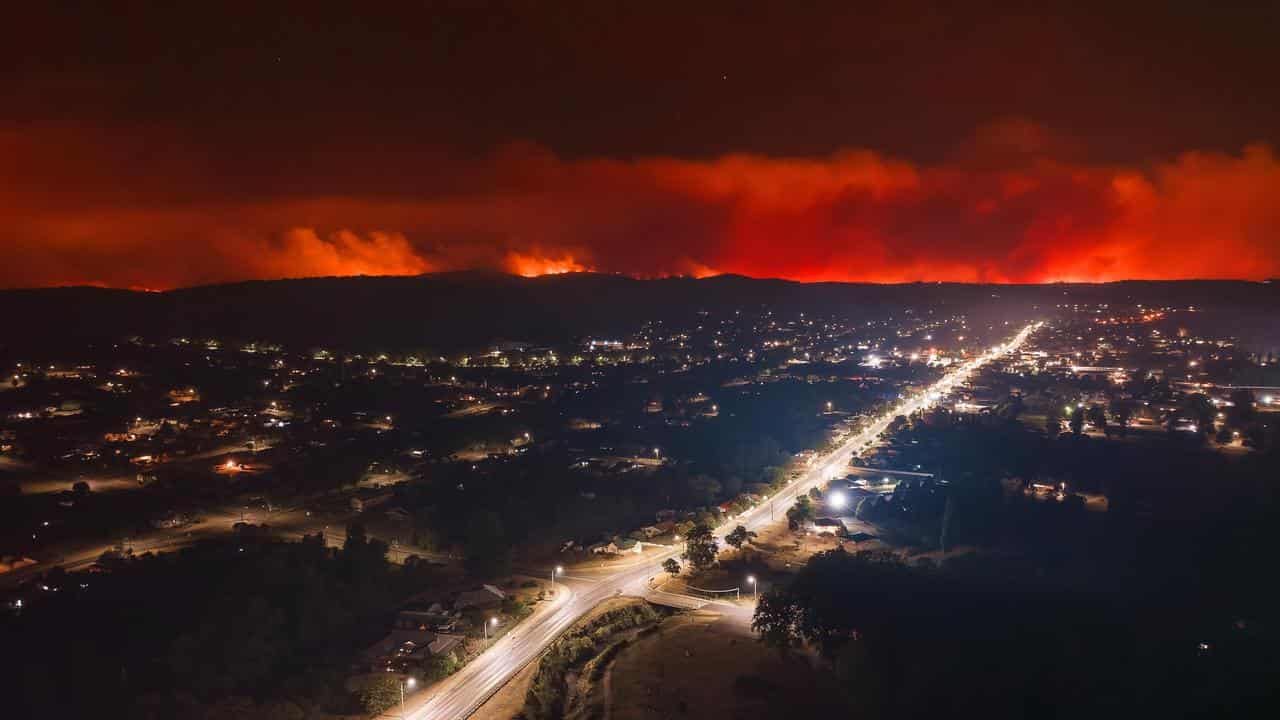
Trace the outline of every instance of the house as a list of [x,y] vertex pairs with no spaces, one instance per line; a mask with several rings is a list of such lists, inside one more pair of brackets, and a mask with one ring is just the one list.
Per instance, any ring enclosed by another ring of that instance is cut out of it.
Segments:
[[817,518],[812,521],[812,527],[813,531],[819,534],[831,534],[842,537],[847,533],[847,529],[842,520],[838,518]]
[[618,553],[619,549],[616,543],[612,541],[601,541],[588,546],[588,551],[594,554],[610,555],[614,555]]
[[642,544],[637,540],[629,538],[615,540],[615,545],[618,553],[630,553],[639,554],[642,550]]
[[436,639],[428,645],[428,650],[431,656],[439,656],[450,652],[462,642],[463,638],[459,635],[445,634],[442,633],[437,635]]
[[[455,626],[455,619],[441,609],[437,610],[420,611],[414,610],[403,610],[398,613],[394,622],[394,628],[399,629],[438,632],[451,632]],[[438,603],[432,608],[439,608]]]
[[453,605],[455,611],[470,608],[484,608],[499,605],[506,597],[505,593],[494,585],[486,584],[482,588],[460,592]]
[[449,653],[461,643],[462,636],[427,631],[402,629],[396,628],[381,640],[368,648],[361,655],[362,663],[371,671],[402,672],[423,671],[431,657]]
[[649,539],[663,534],[663,530],[655,526],[646,526],[640,528],[631,534],[638,539]]

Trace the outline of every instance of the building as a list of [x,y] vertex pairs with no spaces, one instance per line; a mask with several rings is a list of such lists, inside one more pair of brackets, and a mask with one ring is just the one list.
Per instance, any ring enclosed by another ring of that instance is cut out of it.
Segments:
[[812,531],[818,534],[832,534],[838,537],[844,537],[847,533],[847,529],[842,520],[838,518],[831,518],[817,518],[812,521],[811,525]]
[[486,584],[480,588],[459,593],[453,604],[454,610],[458,611],[470,608],[484,608],[491,607],[501,604],[506,597],[505,593],[494,585]]
[[387,636],[365,650],[360,657],[369,671],[402,672],[424,671],[430,658],[452,652],[462,642],[462,636],[428,631],[397,629],[392,630]]

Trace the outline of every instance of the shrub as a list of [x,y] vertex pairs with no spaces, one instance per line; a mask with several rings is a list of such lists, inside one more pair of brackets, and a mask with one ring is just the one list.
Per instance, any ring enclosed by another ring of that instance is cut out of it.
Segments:
[[[642,604],[613,610],[603,614],[589,623],[568,633],[554,643],[543,657],[526,696],[523,716],[529,720],[539,720],[562,717],[564,713],[565,689],[565,675],[570,667],[578,665],[597,653],[598,644],[614,634],[655,620],[660,616],[650,605]],[[601,664],[591,671],[596,673]]]
[[391,675],[379,675],[368,680],[359,691],[360,706],[368,713],[380,713],[394,706],[399,701],[399,679]]

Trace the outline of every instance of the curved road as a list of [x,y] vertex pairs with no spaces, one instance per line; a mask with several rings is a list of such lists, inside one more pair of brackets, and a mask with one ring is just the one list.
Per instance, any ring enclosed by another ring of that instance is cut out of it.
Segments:
[[[546,647],[593,607],[609,597],[624,594],[643,595],[649,577],[659,572],[662,560],[679,554],[677,548],[646,561],[602,578],[595,582],[568,579],[560,582],[563,591],[558,594],[557,607],[524,622],[458,672],[432,689],[430,698],[408,717],[412,720],[461,720],[469,716],[526,664],[538,658]],[[852,458],[876,442],[897,415],[908,415],[929,407],[967,379],[971,373],[994,358],[1018,348],[1040,324],[1033,324],[1025,327],[1008,342],[951,370],[926,392],[904,400],[876,419],[871,425],[845,442],[771,500],[783,508],[795,497],[843,472]],[[762,503],[725,523],[716,532],[718,539],[738,523],[756,531],[770,522],[769,503]]]

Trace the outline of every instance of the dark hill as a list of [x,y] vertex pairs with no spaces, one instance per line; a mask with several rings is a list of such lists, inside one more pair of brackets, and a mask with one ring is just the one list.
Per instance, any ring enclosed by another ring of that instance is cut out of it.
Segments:
[[1092,285],[1026,285],[801,283],[734,276],[640,280],[628,277],[587,273],[529,278],[486,272],[453,272],[410,277],[347,277],[245,282],[151,293],[81,287],[0,291],[6,344],[80,344],[134,335],[265,339],[290,345],[365,348],[434,348],[442,351],[483,345],[499,337],[552,343],[586,335],[608,335],[632,331],[644,320],[686,316],[697,310],[717,311],[756,308],[844,315],[925,305],[970,312],[993,310],[1022,317],[1042,313],[1063,301],[1192,305],[1238,311],[1240,318],[1262,312],[1264,330],[1279,305],[1280,285],[1232,281],[1129,282]]

